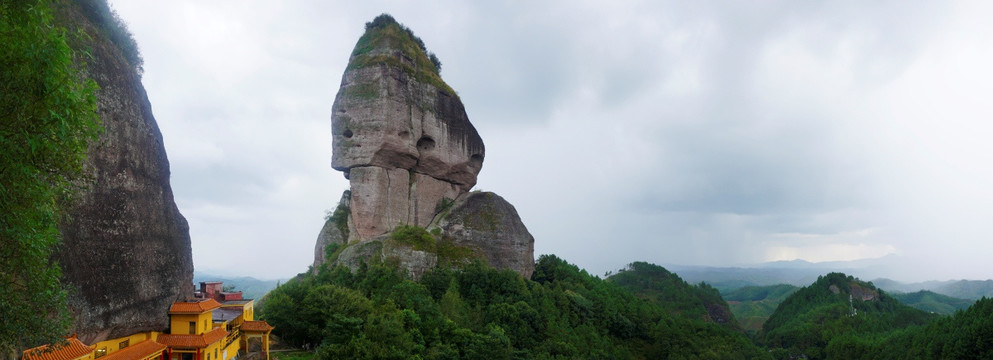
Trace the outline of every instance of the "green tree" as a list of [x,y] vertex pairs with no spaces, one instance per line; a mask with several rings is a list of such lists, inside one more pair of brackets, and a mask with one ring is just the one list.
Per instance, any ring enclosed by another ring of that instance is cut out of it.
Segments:
[[83,77],[82,56],[68,47],[67,38],[74,36],[55,24],[52,13],[53,2],[43,0],[4,0],[0,6],[0,134],[0,264],[0,331],[0,353],[9,354],[23,347],[44,343],[58,343],[66,333],[71,321],[66,306],[66,291],[59,281],[61,270],[49,257],[60,240],[57,225],[72,194],[81,182],[88,143],[96,138],[100,130],[99,120],[96,114],[96,83]]

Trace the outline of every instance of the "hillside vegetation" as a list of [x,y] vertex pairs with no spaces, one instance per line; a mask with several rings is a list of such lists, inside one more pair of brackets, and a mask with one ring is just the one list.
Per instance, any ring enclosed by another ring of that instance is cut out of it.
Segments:
[[277,328],[273,332],[291,345],[312,344],[321,358],[406,359],[565,359],[588,358],[639,359],[674,358],[764,358],[769,356],[741,333],[702,319],[674,314],[666,301],[645,301],[615,283],[591,275],[553,255],[539,257],[532,279],[526,279],[511,271],[498,271],[477,261],[456,270],[439,266],[426,273],[416,282],[388,262],[364,264],[354,273],[343,267],[319,268],[316,274],[305,273],[272,291],[259,314]]
[[764,324],[758,337],[761,342],[772,349],[778,358],[803,357],[818,359],[826,357],[825,349],[832,346],[833,342],[845,337],[860,337],[876,335],[916,325],[922,325],[934,320],[936,316],[905,305],[872,285],[840,273],[829,273],[812,284],[797,291],[785,299]]
[[733,330],[740,330],[741,328],[728,306],[717,290],[705,283],[701,283],[695,286],[689,284],[673,273],[660,266],[643,262],[635,262],[630,264],[626,268],[611,276],[607,280],[620,286],[632,292],[640,298],[648,300],[659,305],[674,315],[721,324]]
[[966,309],[976,302],[974,300],[962,299],[952,297],[925,290],[904,294],[899,292],[891,295],[902,303],[924,311],[944,315],[951,315],[957,311]]
[[874,336],[861,337],[848,335],[834,339],[826,351],[831,358],[913,359],[993,359],[993,299],[982,298],[966,310],[949,317],[941,318],[925,326],[908,328]]

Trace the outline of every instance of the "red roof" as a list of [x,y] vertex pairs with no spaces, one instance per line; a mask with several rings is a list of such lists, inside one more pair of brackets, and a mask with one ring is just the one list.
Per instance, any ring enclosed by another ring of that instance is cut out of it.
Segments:
[[68,343],[53,350],[45,352],[52,345],[44,345],[26,350],[22,353],[22,360],[71,360],[79,358],[93,352],[94,348],[86,345],[79,340],[74,336],[67,339]]
[[140,360],[157,355],[167,348],[167,346],[150,339],[148,339],[123,349],[110,354],[102,358],[102,360]]
[[197,314],[212,310],[221,306],[219,302],[213,299],[209,299],[205,300],[197,300],[174,302],[169,311],[169,314]]
[[256,331],[265,332],[269,331],[274,328],[265,321],[245,321],[241,326],[241,331]]
[[158,342],[172,348],[204,348],[222,339],[227,336],[228,332],[221,327],[219,327],[200,335],[186,335],[164,334],[160,334],[157,339]]

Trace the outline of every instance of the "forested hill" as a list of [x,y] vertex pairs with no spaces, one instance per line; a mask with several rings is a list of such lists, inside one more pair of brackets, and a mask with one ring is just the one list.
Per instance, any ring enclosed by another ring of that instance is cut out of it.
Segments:
[[769,354],[741,333],[694,316],[671,313],[669,303],[642,299],[613,282],[600,279],[553,255],[542,255],[530,280],[512,271],[500,271],[477,261],[456,270],[446,267],[434,267],[415,282],[390,262],[363,264],[354,273],[341,266],[330,268],[326,265],[297,277],[270,292],[260,312],[261,317],[276,327],[273,333],[292,345],[313,344],[321,358],[522,359],[567,359],[590,358],[632,359],[681,358],[768,358]]
[[957,311],[966,309],[970,306],[975,303],[975,300],[963,299],[948,296],[925,290],[909,293],[895,293],[891,295],[901,302],[905,304],[924,311],[944,315],[951,315]]
[[964,311],[956,312],[953,316],[941,318],[925,326],[917,327],[870,336],[859,337],[855,336],[843,336],[833,340],[828,350],[830,357],[851,359],[860,358],[889,359],[993,359],[993,299],[983,298]]
[[784,300],[765,323],[759,336],[759,340],[774,350],[775,355],[780,358],[805,356],[814,359],[825,358],[825,350],[833,345],[834,340],[847,336],[868,336],[880,334],[914,325],[923,325],[938,317],[903,304],[871,284],[840,273],[829,273],[810,285],[799,290]]
[[660,305],[675,315],[721,324],[733,330],[742,330],[731,311],[728,305],[717,290],[705,283],[701,283],[695,286],[687,283],[677,275],[660,266],[643,262],[635,262],[630,264],[624,269],[608,277],[608,281],[616,284],[632,292],[637,296]]

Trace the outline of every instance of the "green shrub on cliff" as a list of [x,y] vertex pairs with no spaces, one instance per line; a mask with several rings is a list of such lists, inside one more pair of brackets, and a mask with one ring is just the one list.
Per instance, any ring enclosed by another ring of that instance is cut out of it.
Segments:
[[80,60],[84,54],[73,51],[66,42],[75,35],[54,24],[51,1],[4,1],[0,7],[0,119],[0,225],[0,354],[6,354],[26,346],[59,342],[68,330],[69,316],[66,306],[66,292],[59,283],[60,269],[50,259],[53,248],[59,243],[58,220],[65,215],[64,208],[81,180],[88,143],[97,138],[100,128],[96,111],[95,82],[82,78],[83,70]]

